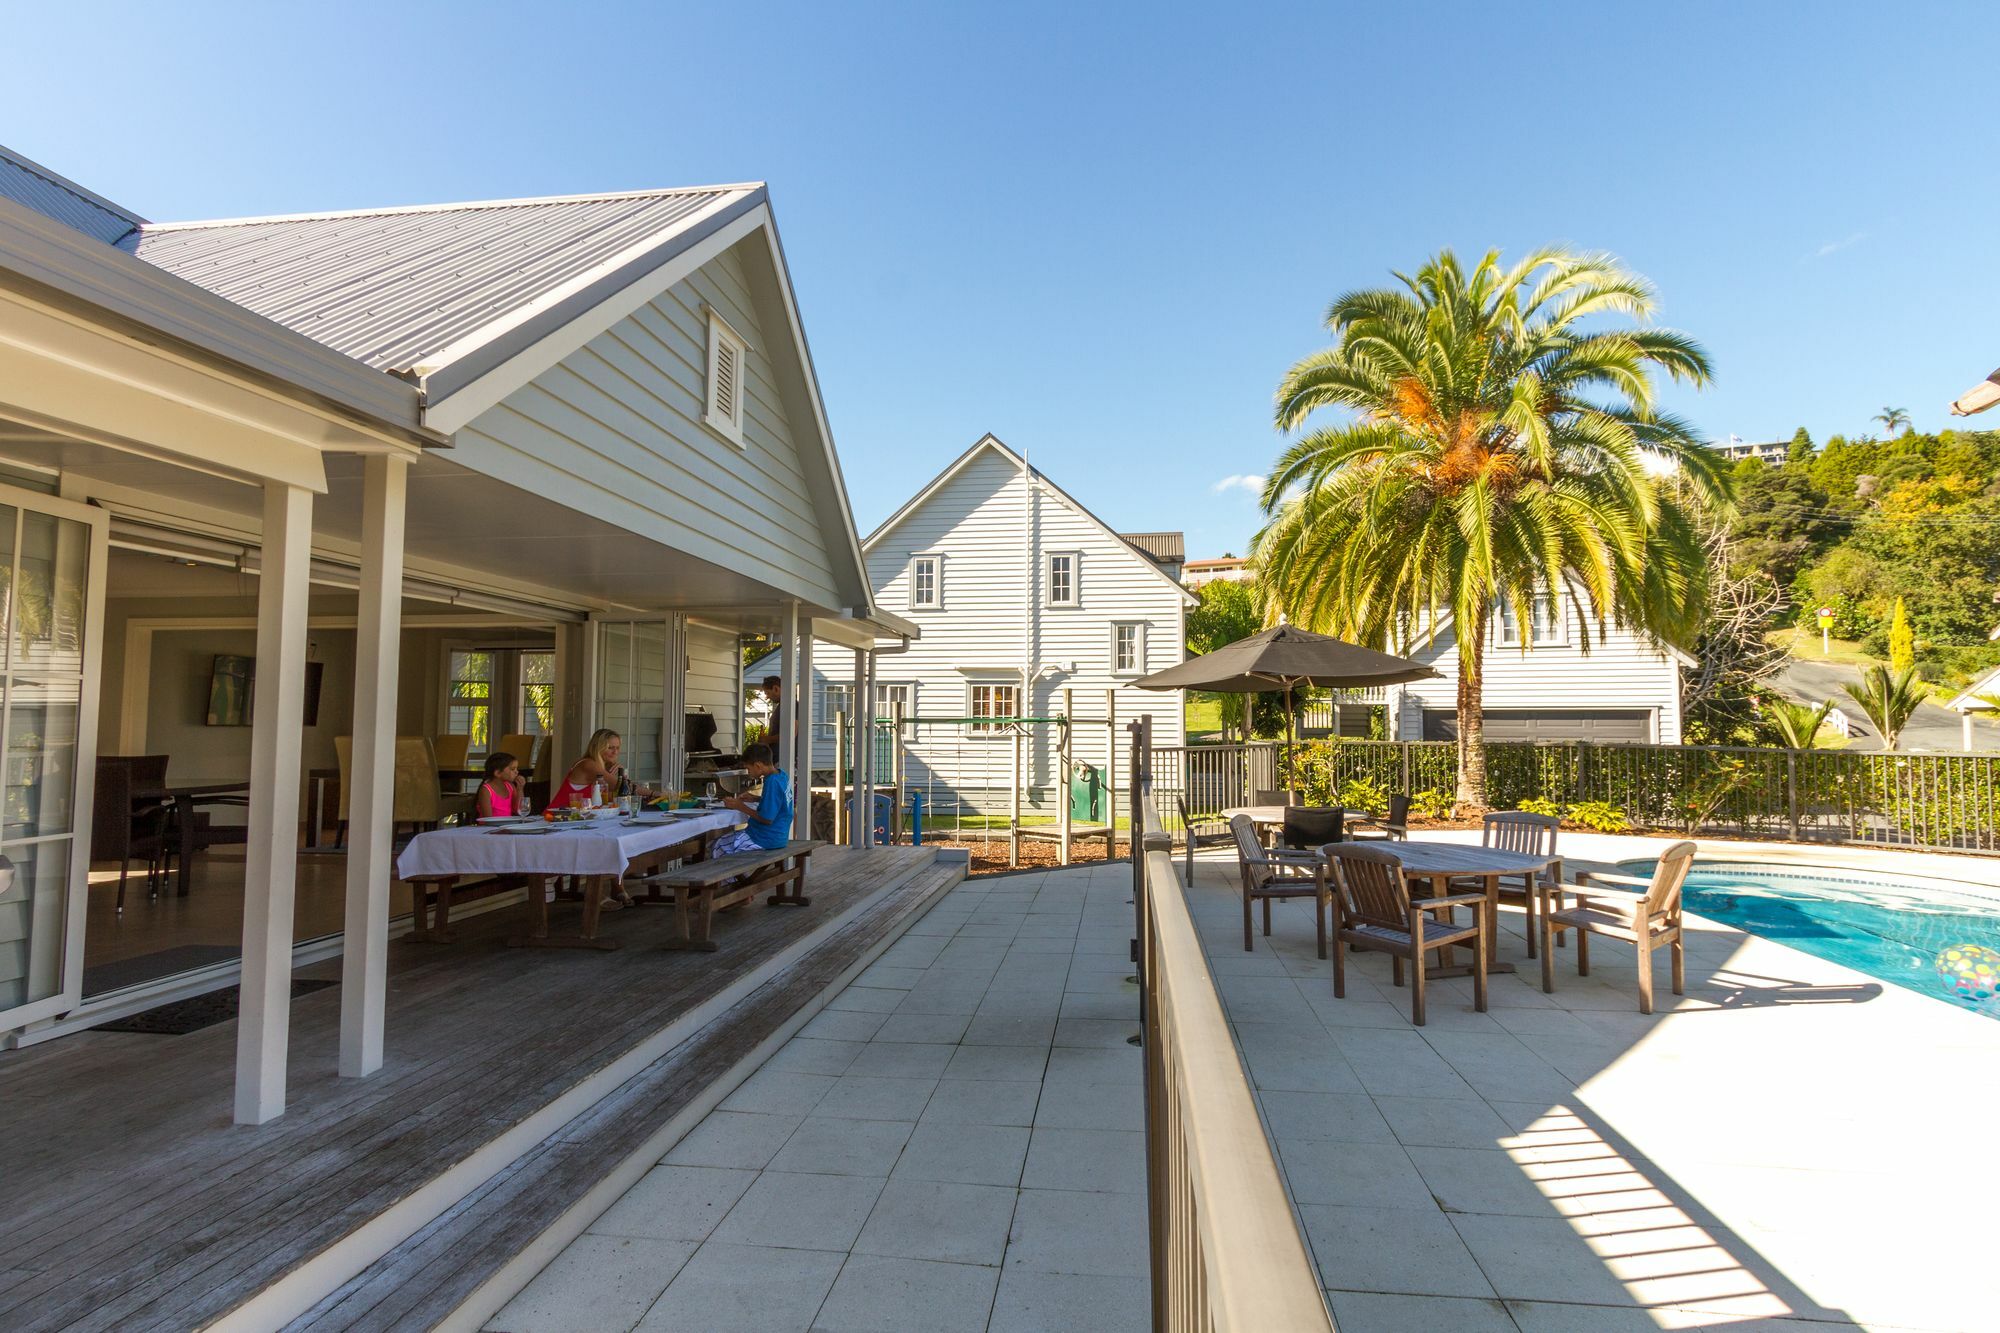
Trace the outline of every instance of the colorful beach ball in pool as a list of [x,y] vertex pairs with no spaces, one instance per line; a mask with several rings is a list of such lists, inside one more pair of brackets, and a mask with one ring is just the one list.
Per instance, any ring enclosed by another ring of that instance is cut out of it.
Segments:
[[1971,1005],[1983,1005],[1993,1001],[2000,992],[2000,952],[1975,944],[1960,944],[1946,948],[1937,957],[1936,968],[1940,981],[1948,996]]

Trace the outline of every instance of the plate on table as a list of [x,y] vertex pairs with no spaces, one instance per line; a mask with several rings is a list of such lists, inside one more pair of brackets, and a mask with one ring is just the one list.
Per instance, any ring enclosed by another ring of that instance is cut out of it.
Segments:
[[524,823],[530,820],[539,820],[540,816],[513,816],[491,816],[477,818],[476,823],[483,826],[500,826]]
[[513,823],[489,829],[491,833],[506,835],[546,835],[558,832],[561,826],[537,821],[532,823]]

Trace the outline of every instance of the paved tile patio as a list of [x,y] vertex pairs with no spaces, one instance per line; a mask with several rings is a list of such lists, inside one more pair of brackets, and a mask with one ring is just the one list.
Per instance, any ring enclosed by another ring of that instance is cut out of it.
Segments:
[[[1588,980],[1565,949],[1557,994],[1544,996],[1512,911],[1499,953],[1523,969],[1495,979],[1491,1012],[1473,1013],[1468,981],[1436,983],[1428,1027],[1415,1030],[1383,957],[1355,957],[1348,998],[1336,1001],[1303,904],[1280,904],[1273,935],[1244,953],[1230,863],[1201,862],[1194,912],[1305,1233],[1343,1333],[1401,1330],[1920,1329],[1991,1328],[2000,1297],[1989,1256],[1996,1179],[1981,1139],[2000,1100],[2000,1026],[1775,944],[1702,922],[1691,932],[1688,997],[1672,1001],[1661,964],[1659,1016],[1637,1015],[1631,950],[1599,940]],[[707,1119],[488,1325],[508,1333],[569,1329],[1139,1329],[1146,1323],[1143,1170],[1135,996],[1125,952],[1132,925],[1124,866],[975,881],[956,890]],[[1574,838],[1566,851],[1611,859],[1644,853],[1642,840]]]
[[[1281,903],[1272,935],[1244,953],[1231,866],[1215,859],[1199,866],[1197,923],[1342,1333],[1421,1328],[1555,1330],[1894,1328],[1957,1330],[1994,1326],[2000,1293],[1989,1255],[1999,1176],[1976,1136],[1982,1109],[2000,1105],[2000,1024],[1734,929],[1699,921],[1689,938],[1688,995],[1676,1003],[1658,962],[1659,1014],[1637,1014],[1633,950],[1604,939],[1593,942],[1591,978],[1576,977],[1573,949],[1560,951],[1556,994],[1544,996],[1515,911],[1503,910],[1500,955],[1521,970],[1494,978],[1489,1014],[1473,1012],[1469,980],[1434,983],[1426,1029],[1409,1025],[1408,991],[1392,986],[1386,956],[1351,955],[1347,999],[1332,998],[1330,964],[1316,959],[1309,907]],[[1648,840],[1564,835],[1566,853],[1609,861],[1647,855]],[[1963,873],[1990,883],[1994,867],[1962,858],[1901,858],[1910,872]],[[1820,864],[1891,863],[1831,848],[1792,853]]]
[[1137,1031],[1138,1001],[1127,950],[1132,931],[1129,866],[977,880],[954,890],[691,1133],[488,1324],[507,1333],[632,1330],[808,1330],[1140,1330],[1148,1326],[1140,1053],[1125,1040]]

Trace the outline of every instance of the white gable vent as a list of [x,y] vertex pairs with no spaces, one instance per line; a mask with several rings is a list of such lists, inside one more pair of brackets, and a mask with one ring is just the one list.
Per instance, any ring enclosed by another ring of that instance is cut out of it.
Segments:
[[743,446],[743,399],[748,347],[744,340],[712,309],[708,313],[709,333],[704,424],[739,447]]

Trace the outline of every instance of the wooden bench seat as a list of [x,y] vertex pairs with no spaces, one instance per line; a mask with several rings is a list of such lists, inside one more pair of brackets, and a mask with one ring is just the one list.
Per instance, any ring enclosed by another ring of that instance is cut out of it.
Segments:
[[650,892],[671,891],[675,907],[679,936],[661,947],[678,950],[715,951],[719,946],[711,936],[714,913],[741,905],[767,885],[773,889],[766,901],[769,905],[803,907],[811,902],[804,892],[807,861],[811,851],[826,844],[816,840],[793,840],[782,848],[740,853],[692,862],[646,877],[642,882]]

